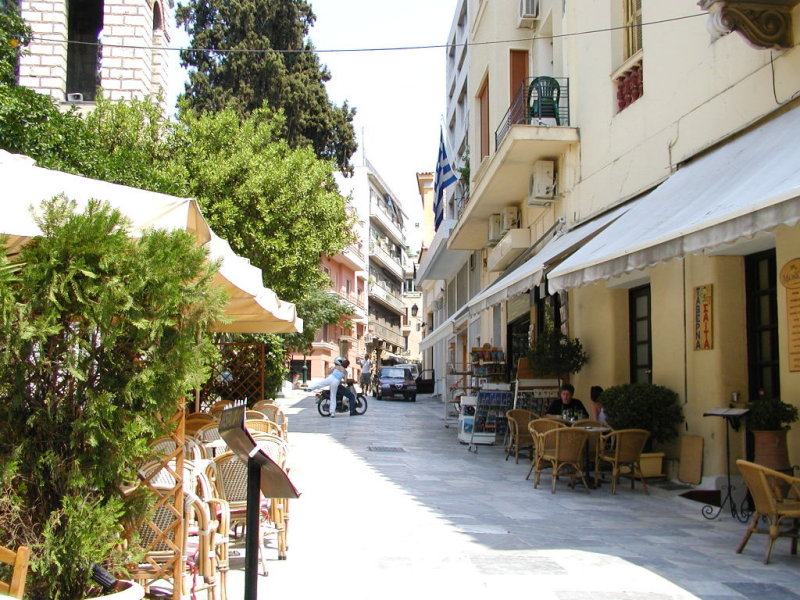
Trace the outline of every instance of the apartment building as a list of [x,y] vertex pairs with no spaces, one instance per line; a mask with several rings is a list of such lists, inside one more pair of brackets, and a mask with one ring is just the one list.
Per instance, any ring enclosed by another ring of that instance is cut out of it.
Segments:
[[105,97],[114,100],[126,100],[151,98],[166,94],[170,60],[178,60],[165,49],[169,46],[173,1],[151,0],[49,0],[45,2],[22,0],[20,4],[22,18],[32,27],[34,38],[20,61],[19,84],[50,96],[56,101],[90,110],[96,99],[97,90],[101,89]]
[[[447,367],[456,360],[451,344],[454,337],[454,313],[465,304],[467,290],[479,288],[481,265],[471,251],[449,249],[448,240],[468,196],[469,180],[461,175],[461,168],[469,166],[469,151],[468,138],[470,103],[468,87],[470,58],[468,0],[458,1],[447,39],[445,126],[443,133],[443,145],[452,169],[459,178],[456,183],[443,189],[440,199],[436,197],[437,189],[426,195],[420,177],[425,174],[417,174],[423,205],[425,229],[416,280],[418,289],[423,290],[423,307],[425,335],[419,344],[424,368],[433,369],[435,377],[434,393],[440,395],[444,392]],[[458,324],[459,331],[466,331],[466,324],[462,318]]]
[[[686,421],[682,431],[704,438],[703,472],[718,488],[727,469],[724,419],[704,417],[707,410],[767,395],[798,405],[800,371],[795,280],[800,254],[798,183],[794,161],[796,131],[800,130],[800,52],[792,37],[800,16],[796,2],[762,0],[742,10],[738,0],[671,1],[617,0],[583,3],[548,0],[509,2],[467,0],[470,49],[467,98],[469,102],[470,193],[447,239],[447,251],[471,252],[484,265],[479,291],[456,305],[455,319],[440,333],[462,357],[477,339],[503,347],[514,364],[534,335],[549,323],[582,340],[591,360],[572,380],[581,398],[589,398],[589,387],[649,380],[678,392]],[[732,456],[750,456],[744,428],[731,434]],[[800,461],[800,433],[789,431],[790,461]],[[459,318],[467,322],[467,334],[458,338]],[[677,457],[678,443],[667,452]]]

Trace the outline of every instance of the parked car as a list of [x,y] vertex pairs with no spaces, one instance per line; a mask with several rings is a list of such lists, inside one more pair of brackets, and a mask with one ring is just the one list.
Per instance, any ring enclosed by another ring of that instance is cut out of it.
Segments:
[[385,366],[381,367],[375,379],[376,400],[399,398],[411,401],[416,401],[417,388],[413,372],[407,365],[397,365],[395,366]]
[[416,379],[418,393],[427,394],[433,394],[435,385],[435,373],[433,369],[427,369],[422,371],[420,375]]

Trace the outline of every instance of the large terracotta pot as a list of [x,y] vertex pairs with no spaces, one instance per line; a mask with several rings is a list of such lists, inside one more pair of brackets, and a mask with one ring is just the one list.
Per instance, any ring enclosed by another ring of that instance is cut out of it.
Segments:
[[134,582],[128,581],[124,581],[120,582],[125,586],[125,589],[107,594],[92,600],[141,600],[144,598],[145,592],[142,586]]
[[772,469],[780,471],[785,471],[791,469],[791,465],[789,459],[787,441],[787,429],[767,431],[753,431],[754,439],[754,462]]

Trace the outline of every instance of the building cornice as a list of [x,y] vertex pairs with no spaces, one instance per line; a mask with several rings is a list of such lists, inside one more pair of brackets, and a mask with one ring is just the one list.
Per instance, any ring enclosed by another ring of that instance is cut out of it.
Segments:
[[793,38],[792,11],[800,0],[699,0],[698,5],[709,13],[708,29],[714,39],[721,37],[733,31],[737,31],[753,46],[760,49],[768,48],[785,49],[793,47],[794,43]]

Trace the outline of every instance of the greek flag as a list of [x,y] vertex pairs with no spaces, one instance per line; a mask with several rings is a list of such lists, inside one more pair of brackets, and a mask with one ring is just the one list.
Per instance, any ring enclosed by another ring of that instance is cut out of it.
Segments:
[[444,209],[443,201],[444,189],[458,180],[451,167],[446,151],[442,132],[440,130],[440,145],[434,183],[434,191],[435,195],[434,206],[435,228],[437,229],[443,219]]

